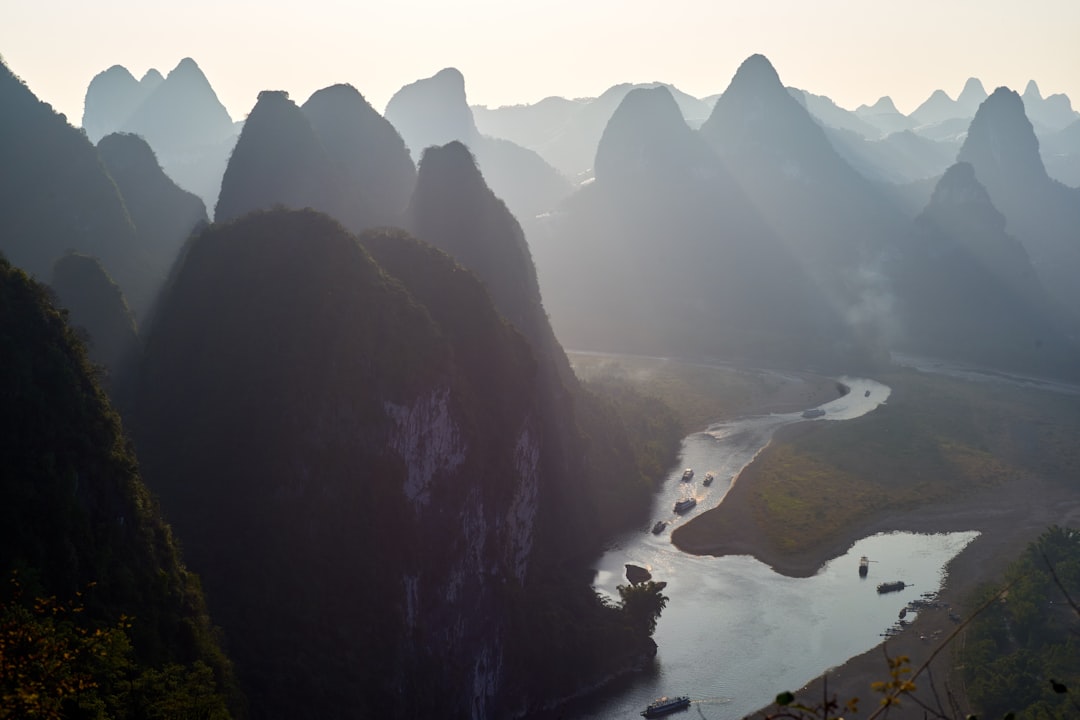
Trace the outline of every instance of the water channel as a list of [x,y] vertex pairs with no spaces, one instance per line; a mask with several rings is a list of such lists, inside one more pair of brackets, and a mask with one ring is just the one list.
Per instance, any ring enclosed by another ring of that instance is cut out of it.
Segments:
[[[596,589],[617,599],[617,586],[625,583],[625,563],[648,567],[656,580],[666,581],[669,601],[656,628],[657,658],[651,670],[634,675],[605,692],[567,709],[568,718],[637,718],[644,707],[659,695],[687,695],[692,699],[689,715],[718,720],[736,720],[770,703],[779,691],[795,690],[827,670],[877,645],[907,602],[942,587],[944,566],[976,536],[975,532],[928,535],[893,533],[863,538],[808,579],[788,578],[748,556],[709,557],[684,554],[670,543],[670,530],[720,503],[737,474],[766,445],[778,427],[806,421],[799,412],[746,418],[718,424],[684,439],[680,462],[654,501],[653,519],[669,522],[659,536],[645,528],[618,539],[597,564]],[[818,421],[840,421],[865,415],[887,399],[891,389],[870,379],[840,378],[852,391],[819,407],[826,412]],[[899,579],[911,584],[902,592],[878,595],[876,583]],[[698,505],[683,516],[672,511],[676,499],[695,496]],[[863,554],[873,559],[869,578],[858,577],[858,560]],[[684,465],[695,470],[692,482],[680,482]],[[715,481],[706,488],[702,483],[707,471],[715,474]]]

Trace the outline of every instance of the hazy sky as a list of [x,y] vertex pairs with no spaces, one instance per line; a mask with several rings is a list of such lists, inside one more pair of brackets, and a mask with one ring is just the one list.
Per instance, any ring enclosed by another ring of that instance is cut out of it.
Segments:
[[261,89],[285,89],[300,103],[315,90],[340,81],[354,84],[380,111],[398,87],[452,65],[463,71],[470,103],[493,105],[533,102],[549,95],[592,96],[619,82],[665,81],[699,97],[722,91],[743,58],[758,51],[770,57],[785,84],[827,95],[849,109],[890,94],[901,111],[909,112],[939,86],[955,98],[967,76],[980,77],[989,90],[1005,84],[1021,92],[1032,77],[1045,94],[1065,92],[1080,106],[1080,0],[859,0],[806,0],[721,2],[710,0],[459,0],[401,0],[378,3],[365,0],[188,0],[166,4],[157,0],[0,0],[0,51],[10,68],[38,95],[79,125],[85,88],[95,73],[120,63],[139,77],[152,66],[167,74],[185,55],[195,58],[235,120],[245,117]]

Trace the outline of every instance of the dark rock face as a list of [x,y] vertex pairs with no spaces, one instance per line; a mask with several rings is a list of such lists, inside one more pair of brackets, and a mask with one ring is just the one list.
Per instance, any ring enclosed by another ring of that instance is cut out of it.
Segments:
[[340,226],[312,212],[258,213],[206,232],[191,245],[149,338],[140,405],[148,475],[183,535],[194,565],[202,569],[257,715],[265,717],[386,713],[391,717],[426,716],[438,711],[455,716],[488,717],[502,684],[505,643],[501,592],[526,581],[532,549],[542,441],[537,431],[535,369],[527,345],[495,312],[481,286],[442,254],[402,236],[387,241],[422,283],[416,296],[388,277]]
[[1039,153],[1039,142],[1025,113],[1023,102],[1018,94],[1006,88],[998,88],[980,107],[971,124],[967,138],[958,157],[958,161],[970,163],[979,181],[986,189],[994,204],[1006,217],[1008,231],[1022,243],[1046,289],[1074,315],[1080,316],[1080,288],[1074,280],[1080,269],[1080,249],[1076,228],[1080,227],[1080,190],[1069,188],[1053,180],[1047,175]]
[[309,207],[326,212],[347,223],[350,218],[339,217],[340,210],[350,207],[346,200],[351,189],[342,171],[334,167],[323,144],[316,135],[308,119],[283,91],[263,91],[249,116],[226,169],[215,213],[217,222],[233,220],[251,211],[270,208],[277,205],[298,209]]
[[301,108],[333,160],[363,200],[366,215],[348,226],[356,233],[370,226],[401,224],[416,181],[416,169],[400,135],[388,121],[377,113],[356,89],[348,85],[336,85],[315,92]]
[[[232,712],[242,711],[234,694],[232,672],[212,631],[198,579],[184,566],[171,531],[139,476],[138,465],[126,436],[62,310],[54,306],[47,290],[0,256],[0,397],[4,398],[0,421],[0,450],[4,459],[0,486],[0,572],[9,580],[15,570],[29,597],[76,599],[85,610],[74,620],[84,627],[111,627],[125,614],[133,620],[127,633],[132,643],[122,672],[83,693],[115,696],[131,690],[131,679],[150,667],[164,671],[167,664],[179,664],[168,677],[179,680],[198,660],[213,670],[205,688],[233,705]],[[160,688],[146,687],[139,698],[143,708],[153,702]],[[57,672],[71,669],[66,656]],[[51,649],[43,642],[41,649],[47,656]],[[58,265],[62,275],[69,262]]]
[[84,328],[89,336],[88,354],[91,360],[106,367],[113,377],[126,371],[138,347],[138,340],[134,318],[120,289],[112,280],[96,258],[69,252],[55,263],[51,284],[61,305],[68,309],[70,324]]

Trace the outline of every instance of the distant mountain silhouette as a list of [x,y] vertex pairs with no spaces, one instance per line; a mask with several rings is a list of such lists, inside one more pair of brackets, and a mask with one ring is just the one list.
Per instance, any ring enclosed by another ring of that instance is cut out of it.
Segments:
[[492,137],[504,139],[534,150],[543,146],[563,130],[567,123],[587,100],[549,97],[532,104],[496,107],[476,106],[471,107],[475,123],[480,133]]
[[988,95],[982,83],[979,79],[971,77],[967,80],[956,100],[956,117],[974,117],[980,105],[987,99]]
[[1060,131],[1044,135],[1040,140],[1040,151],[1048,174],[1055,179],[1071,187],[1080,187],[1080,120],[1076,120]]
[[467,102],[463,76],[455,68],[446,68],[432,77],[419,80],[404,87],[390,99],[386,109],[386,117],[400,133],[416,160],[428,146],[441,146],[456,140],[463,143],[474,153],[487,181],[497,196],[503,199],[516,217],[527,220],[555,208],[570,191],[569,183],[535,152],[506,140],[486,137],[479,133]]
[[864,138],[875,139],[881,137],[881,130],[860,117],[855,113],[838,106],[828,97],[811,93],[796,88],[788,87],[788,92],[806,108],[812,116],[825,126],[853,132]]
[[754,210],[754,206],[704,140],[687,125],[667,88],[631,90],[610,120],[597,152],[595,182],[581,189],[547,225],[547,234],[534,244],[552,322],[564,342],[580,348],[651,353],[675,346],[683,354],[787,362],[821,360],[826,353],[817,339],[828,337],[830,347],[843,327],[796,262]]
[[882,284],[879,263],[886,250],[898,242],[904,225],[902,217],[886,198],[836,152],[825,132],[802,105],[786,91],[773,67],[763,55],[749,57],[739,68],[701,132],[743,188],[750,201],[829,300],[830,306],[847,317],[853,333],[865,348],[878,344],[889,323],[882,313],[887,305],[888,289]]
[[148,71],[141,81],[132,85],[130,73],[121,66],[115,66],[95,77],[87,89],[83,124],[89,137],[95,142],[106,134],[117,132],[133,133],[141,136],[150,144],[167,174],[182,187],[198,195],[209,209],[214,207],[229,154],[236,140],[237,129],[198,65],[190,58],[185,58],[163,79],[157,70]]
[[861,105],[855,111],[857,116],[879,129],[882,136],[910,129],[916,123],[898,111],[890,97],[884,96],[872,105]]
[[119,189],[135,229],[138,242],[147,264],[146,272],[157,283],[153,290],[155,294],[163,283],[184,244],[197,226],[208,222],[206,210],[202,202],[197,196],[182,189],[167,176],[159,165],[152,149],[143,139],[135,135],[111,134],[101,139],[98,144],[98,152],[103,163]]
[[1043,98],[1037,84],[1034,80],[1030,80],[1026,87],[1022,97],[1025,108],[1025,113],[1035,127],[1040,127],[1049,132],[1057,131],[1080,119],[1080,114],[1073,110],[1070,99],[1065,94],[1056,94]]
[[939,181],[930,202],[917,221],[918,231],[897,283],[906,314],[907,334],[902,345],[903,349],[1000,368],[1057,376],[1078,374],[1080,355],[1072,342],[1067,340],[1063,315],[1044,290],[1021,244],[1005,231],[1006,219],[993,205],[989,195],[976,178],[972,166],[962,162],[951,166]]
[[674,98],[688,124],[697,128],[708,117],[711,107],[708,103],[693,97],[668,84],[655,82],[638,84],[624,83],[613,86],[596,98],[584,98],[576,101],[564,123],[541,143],[529,146],[565,175],[580,181],[587,178],[591,172],[600,139],[609,120],[621,102],[632,90],[665,87]]
[[233,135],[233,122],[200,68],[191,58],[184,58],[138,106],[124,124],[123,129],[141,136],[160,153],[167,155],[195,147],[218,143]]
[[839,154],[865,177],[875,181],[893,183],[907,183],[931,177],[938,178],[953,161],[960,147],[960,143],[932,140],[910,130],[892,133],[877,140],[869,140],[852,132],[826,127],[827,135]]
[[385,116],[401,134],[417,163],[424,150],[431,146],[441,146],[456,140],[472,146],[479,136],[466,96],[464,76],[455,68],[445,68],[429,78],[421,79],[403,87],[391,97],[386,108]]
[[416,170],[402,139],[394,127],[373,108],[356,89],[349,85],[335,85],[315,92],[301,108],[333,161],[355,189],[356,194],[364,199],[366,216],[351,225],[352,229],[358,231],[370,226],[401,224],[416,181]]
[[115,65],[99,73],[91,80],[85,95],[82,126],[91,142],[96,144],[102,137],[120,129],[144,100],[164,80],[156,70],[148,71],[142,81],[137,81],[127,69],[120,65]]
[[283,91],[262,91],[243,128],[224,175],[215,215],[217,223],[233,220],[254,210],[268,209],[277,205],[298,209],[309,207],[327,212],[347,225],[366,214],[350,197],[351,186],[347,182],[344,169],[335,166],[308,118]]
[[147,254],[141,249],[116,185],[106,172],[97,153],[84,134],[69,124],[48,105],[42,102],[0,62],[0,140],[0,182],[4,189],[0,194],[0,249],[13,264],[44,280],[51,276],[54,263],[69,249],[97,257],[119,285],[139,315],[149,306],[157,283],[147,269]]
[[937,89],[908,116],[918,125],[925,125],[937,123],[957,117],[956,102],[941,89]]
[[1039,153],[1039,142],[1025,113],[1023,101],[1017,93],[1003,87],[997,89],[980,107],[971,124],[967,138],[957,160],[972,164],[977,178],[986,188],[993,203],[1006,217],[1008,231],[1023,244],[1046,289],[1073,313],[1080,317],[1080,286],[1074,281],[1080,271],[1080,230],[1080,190],[1069,188],[1051,179],[1046,172]]
[[107,368],[112,377],[127,371],[139,344],[134,318],[120,289],[112,280],[96,258],[69,252],[56,262],[50,284],[60,303],[69,313],[69,323],[86,331],[89,341],[87,349],[90,360]]

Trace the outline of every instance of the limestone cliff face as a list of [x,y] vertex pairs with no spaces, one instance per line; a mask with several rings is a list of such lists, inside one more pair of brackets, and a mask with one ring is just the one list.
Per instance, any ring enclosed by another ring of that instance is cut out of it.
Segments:
[[[323,214],[280,210],[251,215],[204,232],[191,245],[149,334],[138,411],[148,482],[158,492],[208,590],[256,717],[426,716],[493,718],[506,682],[508,598],[521,593],[531,571],[544,440],[541,436],[535,362],[524,338],[498,315],[480,283],[444,254],[395,230],[363,241],[374,246],[384,242],[378,265],[356,239]],[[381,267],[383,258],[410,271],[393,277]]]

